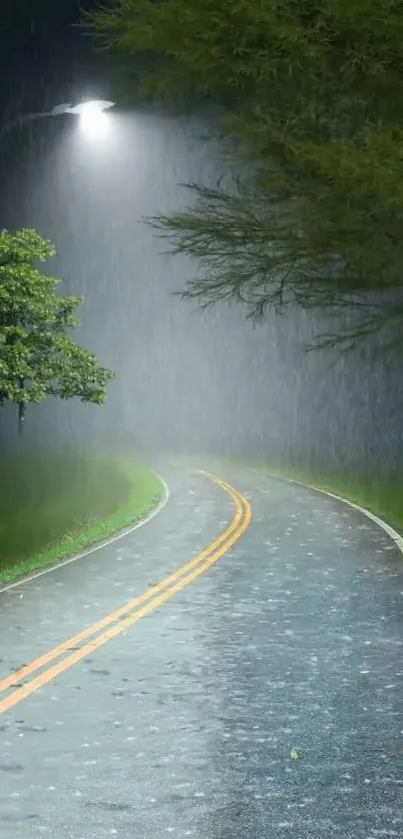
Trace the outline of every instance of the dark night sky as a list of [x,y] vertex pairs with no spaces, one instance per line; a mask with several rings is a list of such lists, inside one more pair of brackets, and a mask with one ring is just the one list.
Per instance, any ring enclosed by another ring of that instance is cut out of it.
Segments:
[[[61,102],[74,102],[89,98],[109,98],[108,74],[93,49],[90,38],[77,26],[83,12],[98,5],[97,0],[0,0],[0,130],[18,117],[35,112],[48,111]],[[16,197],[14,175],[19,173],[20,184],[24,184],[28,169],[32,171],[34,137],[42,138],[44,146],[61,127],[57,119],[29,123],[22,131],[14,130],[3,137],[0,158],[0,179],[2,186],[0,194],[0,225],[18,226],[19,205],[24,200],[19,187],[20,198]]]
[[2,121],[27,110],[31,111],[53,104],[55,96],[59,99],[83,88],[90,83],[99,84],[100,73],[98,60],[92,54],[89,38],[74,26],[80,19],[80,10],[86,10],[97,4],[91,0],[25,0],[2,0],[0,12],[0,96]]

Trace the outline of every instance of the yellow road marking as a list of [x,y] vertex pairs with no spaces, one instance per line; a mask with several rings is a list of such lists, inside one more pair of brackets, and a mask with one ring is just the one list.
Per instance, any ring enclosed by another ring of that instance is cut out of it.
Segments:
[[[236,506],[236,514],[230,525],[205,549],[190,561],[165,578],[159,583],[152,587],[141,595],[134,598],[102,619],[92,624],[83,630],[19,670],[0,680],[0,692],[4,692],[7,688],[12,687],[14,683],[18,682],[69,650],[85,639],[118,620],[126,613],[152,598],[160,591],[166,588],[201,562],[237,528],[242,517],[242,506],[234,494],[234,498]],[[225,485],[213,476],[207,475],[216,483],[226,489]]]
[[[125,630],[168,600],[203,573],[221,557],[240,537],[247,528],[251,520],[251,507],[247,500],[225,482],[213,475],[203,472],[211,480],[227,492],[235,503],[236,513],[232,522],[210,545],[189,562],[148,591],[130,601],[122,607],[89,627],[6,678],[0,681],[0,691],[4,691],[20,680],[40,669],[69,650],[73,646],[111,623],[116,623],[105,632],[98,635],[89,642],[37,676],[25,685],[16,689],[0,702],[0,715],[43,686],[51,681],[58,675]],[[130,615],[123,616],[148,600],[150,601]]]

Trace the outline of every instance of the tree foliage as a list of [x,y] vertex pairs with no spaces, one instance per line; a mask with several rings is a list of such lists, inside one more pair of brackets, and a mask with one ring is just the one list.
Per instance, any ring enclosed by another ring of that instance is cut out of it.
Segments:
[[252,317],[263,317],[273,305],[279,311],[291,303],[339,312],[355,309],[360,321],[318,341],[347,348],[374,333],[383,332],[387,344],[394,346],[400,341],[402,317],[403,208],[403,0],[220,0],[114,0],[86,18],[99,46],[138,70],[141,95],[159,100],[210,94],[224,107],[219,133],[223,142],[232,141],[228,157],[243,174],[231,187],[212,189],[196,184],[187,185],[196,200],[183,213],[149,220],[161,235],[169,237],[174,251],[183,251],[201,259],[204,275],[191,280],[184,294],[208,304],[227,297],[245,302]]
[[59,280],[40,271],[34,264],[48,260],[56,253],[50,242],[45,240],[33,229],[24,229],[14,232],[2,231],[0,235],[0,400],[15,403],[19,406],[20,428],[24,421],[26,404],[40,403],[49,395],[58,396],[65,400],[77,396],[83,401],[101,405],[104,401],[106,384],[114,377],[111,371],[100,366],[95,356],[85,349],[75,344],[66,333],[77,325],[74,313],[81,301],[78,297],[60,296],[54,291]]

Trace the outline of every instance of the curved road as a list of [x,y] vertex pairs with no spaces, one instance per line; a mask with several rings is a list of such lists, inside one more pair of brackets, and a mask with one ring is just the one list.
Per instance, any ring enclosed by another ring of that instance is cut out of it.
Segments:
[[0,836],[4,839],[110,839],[153,839],[166,836],[212,839],[371,839],[403,836],[403,561],[389,537],[359,513],[317,493],[240,468],[222,467],[220,476],[230,487],[184,470],[163,467],[172,494],[166,508],[147,525],[96,553],[1,594]]

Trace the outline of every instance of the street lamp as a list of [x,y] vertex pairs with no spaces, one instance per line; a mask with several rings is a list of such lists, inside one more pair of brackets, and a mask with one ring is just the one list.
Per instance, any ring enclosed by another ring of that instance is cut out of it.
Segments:
[[115,105],[114,103],[106,100],[90,100],[79,104],[75,106],[56,106],[57,114],[64,113],[68,113],[78,115],[81,129],[87,134],[92,137],[96,137],[104,134],[108,124],[108,121],[105,112]]
[[0,138],[8,131],[15,127],[20,127],[29,122],[46,117],[58,116],[64,114],[69,114],[78,115],[80,119],[80,126],[90,137],[95,137],[104,134],[107,127],[107,119],[105,111],[113,107],[115,103],[105,100],[89,100],[73,106],[69,103],[64,103],[56,106],[50,111],[28,114],[17,118],[10,122],[0,129]]
[[[20,127],[35,120],[47,117],[53,117],[65,114],[71,114],[79,116],[80,127],[91,137],[99,137],[105,134],[108,122],[105,111],[113,107],[115,103],[107,100],[89,100],[73,106],[69,103],[64,103],[57,105],[50,111],[31,113],[19,116],[6,124],[0,128],[0,141],[6,133],[14,128]],[[21,401],[18,406],[19,416],[19,432],[22,433],[24,425],[25,415],[25,403]],[[0,408],[2,401],[2,397],[0,392]]]

